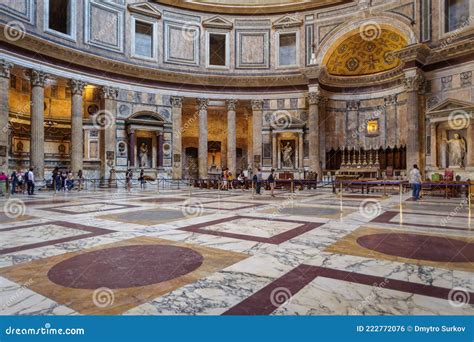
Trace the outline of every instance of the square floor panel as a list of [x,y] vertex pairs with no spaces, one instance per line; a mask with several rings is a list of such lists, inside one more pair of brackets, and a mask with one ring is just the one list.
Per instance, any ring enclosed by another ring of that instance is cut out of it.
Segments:
[[103,202],[105,203],[97,203],[83,204],[71,205],[49,208],[41,208],[45,210],[65,214],[75,215],[88,213],[92,213],[96,212],[98,213],[107,211],[122,209],[134,208],[138,207],[133,205],[117,204],[112,204]]
[[41,247],[72,241],[80,239],[112,233],[114,231],[108,229],[98,228],[72,223],[61,221],[54,221],[21,226],[17,226],[0,230],[0,255]]
[[359,256],[363,257],[429,266],[440,268],[453,269],[471,272],[474,272],[474,238],[469,238],[435,234],[419,233],[404,231],[368,227],[366,228],[360,228],[347,235],[326,249],[325,252]]
[[12,217],[8,216],[3,212],[1,212],[0,215],[0,224],[10,223],[29,220],[35,218],[34,216],[26,215],[21,215],[15,218],[16,217]]
[[185,212],[181,210],[171,209],[153,209],[149,210],[142,210],[118,214],[111,214],[99,216],[97,218],[127,223],[139,224],[147,226],[155,225],[179,220],[187,219],[188,217]]
[[180,229],[186,231],[204,234],[234,238],[244,240],[275,244],[280,244],[284,242],[316,228],[322,225],[322,223],[311,223],[293,220],[271,218],[261,218],[246,216],[235,216],[188,226]]
[[243,202],[225,200],[222,200],[218,201],[213,201],[207,202],[203,204],[203,207],[208,209],[227,210],[236,210],[252,208],[258,207],[266,204],[261,203]]
[[386,211],[372,220],[371,222],[395,225],[398,227],[409,226],[424,227],[436,229],[459,230],[470,230],[474,227],[474,223],[470,221],[469,217],[466,215],[461,213],[457,213],[450,215],[443,214],[439,215],[431,213],[412,212]]
[[64,254],[1,269],[0,275],[19,284],[30,283],[29,289],[83,314],[93,315],[102,314],[117,315],[137,306],[223,269],[248,257],[248,255],[206,247],[189,245],[155,238],[139,237],[77,252]]
[[287,206],[278,207],[262,211],[265,213],[276,215],[302,216],[307,216],[315,218],[323,218],[336,219],[345,216],[354,212],[355,211],[347,208],[342,209],[334,207],[319,207],[315,206],[295,205],[285,205]]

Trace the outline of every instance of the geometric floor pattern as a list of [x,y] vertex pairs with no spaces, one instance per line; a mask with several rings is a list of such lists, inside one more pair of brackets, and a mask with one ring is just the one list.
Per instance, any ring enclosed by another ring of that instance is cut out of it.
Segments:
[[340,197],[327,188],[292,192],[277,191],[275,199],[266,192],[259,196],[240,190],[225,191],[192,189],[160,190],[153,189],[125,191],[121,189],[60,193],[39,192],[33,197],[18,195],[9,199],[0,198],[0,308],[1,315],[316,315],[474,315],[474,215],[466,200],[430,197],[418,202],[411,201],[408,194],[394,195],[347,193]]

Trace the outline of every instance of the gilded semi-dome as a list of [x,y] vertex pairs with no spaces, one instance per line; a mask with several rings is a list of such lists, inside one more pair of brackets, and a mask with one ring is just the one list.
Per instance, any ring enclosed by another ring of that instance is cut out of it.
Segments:
[[400,34],[392,30],[378,27],[364,32],[359,30],[344,38],[326,55],[324,63],[329,74],[340,76],[352,76],[367,75],[386,71],[397,67],[400,63],[399,59],[393,56],[393,52],[399,50],[407,45],[407,40]]

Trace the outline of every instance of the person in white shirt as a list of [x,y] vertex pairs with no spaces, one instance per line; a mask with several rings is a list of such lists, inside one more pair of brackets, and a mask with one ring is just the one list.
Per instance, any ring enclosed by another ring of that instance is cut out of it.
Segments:
[[27,178],[27,187],[28,195],[34,195],[35,182],[34,177],[33,169],[31,166],[29,170],[27,173],[28,177]]
[[413,200],[416,201],[420,198],[419,197],[421,189],[421,185],[422,181],[421,174],[418,168],[417,164],[414,164],[412,169],[409,174],[409,181],[412,186],[413,195]]

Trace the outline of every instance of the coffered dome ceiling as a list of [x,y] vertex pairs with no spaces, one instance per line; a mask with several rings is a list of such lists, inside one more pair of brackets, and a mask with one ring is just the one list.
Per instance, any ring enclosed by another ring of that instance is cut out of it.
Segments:
[[407,45],[407,41],[403,36],[396,32],[391,30],[378,28],[378,30],[367,32],[358,31],[348,37],[343,38],[341,42],[334,44],[334,48],[326,54],[323,62],[329,74],[340,76],[356,76],[373,74],[389,70],[397,67],[400,63],[399,59],[393,56],[392,52],[401,49]]
[[153,0],[156,2],[170,5],[178,7],[210,12],[240,14],[266,14],[292,11],[323,7],[334,5],[338,5],[351,2],[351,0]]

